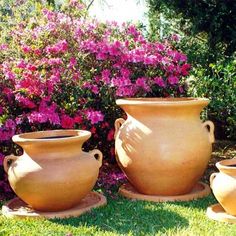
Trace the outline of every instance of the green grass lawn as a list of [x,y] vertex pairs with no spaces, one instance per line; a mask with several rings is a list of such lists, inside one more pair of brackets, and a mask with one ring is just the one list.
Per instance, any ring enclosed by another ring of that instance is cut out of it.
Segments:
[[23,235],[29,236],[38,235],[42,236],[47,235],[60,235],[64,236],[73,235],[144,235],[179,235],[183,236],[190,235],[224,235],[231,236],[236,235],[236,225],[216,222],[208,219],[206,215],[206,207],[217,202],[212,195],[206,198],[189,202],[165,203],[153,203],[141,201],[132,201],[119,196],[117,199],[108,198],[108,205],[104,207],[94,210],[77,218],[45,220],[21,219],[10,219],[0,216],[0,235],[24,236]]

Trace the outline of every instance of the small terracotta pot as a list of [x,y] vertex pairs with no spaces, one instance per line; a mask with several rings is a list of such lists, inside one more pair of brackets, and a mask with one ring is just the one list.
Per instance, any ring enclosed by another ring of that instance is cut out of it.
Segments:
[[220,172],[218,173],[213,173],[210,177],[210,184],[213,192],[216,198],[221,205],[228,214],[236,216],[236,159],[232,159],[228,160],[224,160],[216,163],[216,167],[218,168]]
[[209,99],[185,98],[132,98],[130,99],[121,99],[117,100],[117,104],[126,112],[128,118],[125,120],[121,118],[117,119],[115,123],[116,130],[115,137],[115,143],[117,155],[117,162],[127,177],[131,184],[135,187],[138,192],[149,195],[175,196],[189,193],[194,187],[203,174],[206,168],[212,152],[212,144],[214,141],[214,125],[211,121],[201,122],[200,117],[200,113],[205,106],[209,103]]
[[[46,131],[27,133],[13,136],[13,141],[22,147],[24,151],[23,156],[15,156],[11,155],[4,158],[4,168],[8,175],[8,179],[12,188],[19,197],[34,209],[41,211],[58,211],[68,209],[76,205],[91,191],[94,186],[98,176],[99,168],[102,164],[102,153],[96,149],[88,153],[81,150],[82,146],[84,142],[90,138],[91,134],[89,131],[75,130],[54,130],[50,131]],[[95,155],[99,157],[95,160]]]

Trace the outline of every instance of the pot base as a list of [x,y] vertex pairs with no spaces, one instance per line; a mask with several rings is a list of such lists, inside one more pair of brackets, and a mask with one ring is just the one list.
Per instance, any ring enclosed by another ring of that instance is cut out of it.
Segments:
[[91,209],[106,205],[107,201],[106,202],[106,197],[101,194],[94,192],[90,192],[86,197],[82,199],[80,203],[76,206],[67,210],[55,212],[45,212],[37,211],[33,209],[20,199],[19,198],[15,198],[11,200],[2,207],[2,214],[7,217],[12,218],[23,218],[27,217],[34,218],[45,218],[49,219],[56,218],[60,218],[77,217],[91,210]]
[[221,222],[234,223],[235,225],[236,221],[236,216],[231,215],[225,212],[225,211],[221,205],[219,204],[215,204],[210,206],[207,208],[207,213],[206,213],[208,217],[209,218],[213,220],[219,221]]
[[155,202],[165,202],[184,201],[188,201],[204,197],[210,194],[211,191],[208,185],[202,182],[198,182],[191,192],[187,194],[175,196],[171,196],[151,195],[147,195],[139,193],[130,183],[127,183],[123,185],[119,188],[119,192],[122,196],[133,199],[140,200]]

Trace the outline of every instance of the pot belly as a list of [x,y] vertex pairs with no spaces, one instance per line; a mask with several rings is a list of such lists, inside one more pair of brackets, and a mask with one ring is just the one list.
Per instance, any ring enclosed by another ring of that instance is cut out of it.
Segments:
[[215,196],[218,201],[223,207],[227,213],[231,215],[236,216],[236,178],[234,173],[231,174],[233,175],[230,175],[222,173],[218,173],[216,177],[211,185],[211,187]]
[[68,209],[78,204],[93,188],[97,179],[98,173],[98,168],[93,167],[93,169],[90,164],[82,164],[75,160],[70,162],[70,165],[68,162],[58,161],[57,163],[48,161],[34,167],[31,162],[31,170],[21,166],[20,162],[13,169],[9,168],[9,181],[13,189],[20,198],[35,209],[41,211],[59,211]]
[[147,129],[147,127],[143,127],[132,125],[126,126],[124,123],[116,139],[117,162],[133,186],[141,193],[152,195],[180,195],[190,192],[194,186],[201,177],[205,170],[211,154],[211,145],[208,140],[207,131],[200,129],[196,129],[187,125],[173,128],[163,129],[163,124],[161,129]]

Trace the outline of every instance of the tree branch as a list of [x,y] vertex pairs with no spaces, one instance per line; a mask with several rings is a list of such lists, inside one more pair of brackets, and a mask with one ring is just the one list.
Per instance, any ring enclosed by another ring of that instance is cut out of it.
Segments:
[[87,9],[88,11],[90,7],[91,7],[95,0],[90,0],[92,1],[88,4]]

